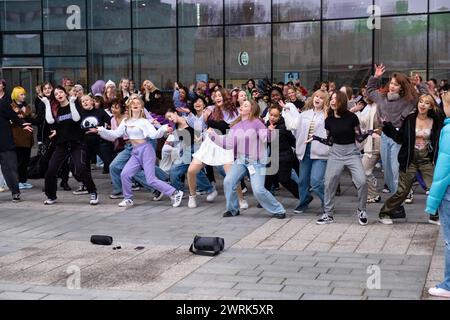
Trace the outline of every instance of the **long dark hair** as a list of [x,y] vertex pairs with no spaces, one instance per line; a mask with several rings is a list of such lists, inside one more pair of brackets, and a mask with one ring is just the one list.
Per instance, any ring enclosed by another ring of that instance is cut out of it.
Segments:
[[238,110],[236,106],[232,103],[232,101],[231,97],[226,89],[222,88],[218,89],[220,90],[216,90],[221,93],[223,100],[223,107],[220,109],[216,107],[214,109],[210,117],[214,120],[216,121],[220,121],[224,119],[223,114],[223,112],[226,112],[231,115],[238,115]]
[[[349,112],[347,108],[347,104],[348,100],[347,101],[347,96],[345,93],[336,90],[331,93],[330,100],[331,101],[333,95],[335,94],[336,96],[336,103],[337,107],[336,112],[339,116],[343,116],[346,112]],[[334,110],[330,107],[328,111],[328,116],[334,115]]]

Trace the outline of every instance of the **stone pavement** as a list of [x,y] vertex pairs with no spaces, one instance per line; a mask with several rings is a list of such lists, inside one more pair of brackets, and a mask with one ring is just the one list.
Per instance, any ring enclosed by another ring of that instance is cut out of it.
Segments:
[[[276,195],[286,207],[288,214],[285,220],[272,219],[263,209],[258,209],[253,195],[246,195],[251,207],[235,218],[222,218],[225,201],[221,185],[218,187],[220,195],[214,203],[200,202],[197,209],[188,209],[186,198],[180,208],[172,208],[167,198],[160,202],[150,202],[151,194],[140,191],[136,192],[135,207],[130,209],[119,208],[117,204],[120,200],[108,200],[110,189],[109,176],[100,174],[98,170],[93,173],[100,193],[100,205],[89,206],[89,195],[75,196],[70,192],[58,191],[59,202],[52,206],[43,206],[44,196],[41,192],[43,181],[31,180],[35,188],[23,191],[23,201],[16,204],[11,202],[9,193],[0,193],[0,299],[272,299],[427,299],[426,289],[443,278],[443,242],[437,226],[428,224],[424,209],[425,193],[417,186],[414,204],[406,206],[408,220],[389,226],[380,225],[376,220],[381,203],[368,205],[369,225],[364,227],[359,225],[356,218],[356,193],[347,175],[341,178],[342,196],[338,197],[334,224],[322,226],[315,225],[315,220],[320,212],[317,198],[312,202],[308,213],[297,215],[292,213],[297,203],[284,190],[278,191]],[[194,256],[187,251],[195,234],[225,237],[226,250],[217,257]],[[112,246],[93,246],[89,240],[92,234],[110,234],[123,249],[112,250]],[[136,250],[135,246],[144,246],[143,250]],[[77,184],[71,179],[72,189]]]

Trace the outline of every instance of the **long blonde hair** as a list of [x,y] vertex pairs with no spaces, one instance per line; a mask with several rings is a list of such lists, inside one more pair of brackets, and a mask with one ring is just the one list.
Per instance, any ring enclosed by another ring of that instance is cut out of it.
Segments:
[[[245,100],[243,104],[248,102],[251,106],[251,110],[250,115],[248,120],[259,119],[260,109],[258,104],[253,100]],[[230,126],[231,127],[242,121],[242,118],[240,114],[236,119],[236,120],[231,123]]]
[[144,111],[144,103],[142,99],[137,94],[133,94],[127,99],[126,103],[127,111],[127,115],[128,119],[131,119],[132,117],[132,112],[131,105],[133,102],[134,101],[138,101],[139,105],[140,105],[141,109],[140,113],[139,118],[143,118],[145,119],[147,118]]

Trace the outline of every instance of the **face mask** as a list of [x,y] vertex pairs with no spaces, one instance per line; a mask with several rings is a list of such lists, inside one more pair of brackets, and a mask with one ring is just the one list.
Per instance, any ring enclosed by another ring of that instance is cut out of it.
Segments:
[[389,101],[393,101],[401,99],[400,98],[400,97],[399,93],[392,93],[388,92],[387,97]]

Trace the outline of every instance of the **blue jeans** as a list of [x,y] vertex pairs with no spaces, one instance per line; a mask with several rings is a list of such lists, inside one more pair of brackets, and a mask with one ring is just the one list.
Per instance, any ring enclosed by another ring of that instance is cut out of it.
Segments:
[[[110,174],[112,182],[113,188],[113,193],[118,193],[122,191],[121,173],[126,164],[131,157],[133,148],[131,144],[126,144],[125,149],[118,154],[110,164]],[[142,169],[132,178],[137,182],[150,191],[154,190],[148,184],[145,177],[144,171]],[[168,176],[163,170],[156,166],[155,171],[156,176],[159,180],[166,181],[168,180]]]
[[285,209],[277,199],[264,187],[266,166],[258,162],[250,163],[235,161],[230,170],[225,177],[224,182],[224,189],[226,200],[226,209],[235,216],[239,210],[239,205],[237,193],[237,187],[242,179],[247,173],[247,168],[252,164],[256,172],[250,176],[250,179],[254,197],[261,205],[265,209],[272,214],[281,214],[285,213]]
[[[187,173],[190,164],[181,163],[179,164],[175,164],[171,166],[170,173],[170,182],[175,189],[180,190],[184,190],[184,183],[181,178]],[[204,170],[200,170],[196,177],[197,187],[198,190],[205,191],[208,193],[214,192],[214,187],[212,186],[205,173]]]
[[447,190],[442,201],[438,211],[443,233],[444,240],[445,244],[445,269],[444,278],[443,282],[437,285],[437,287],[450,291],[450,187],[447,187]]
[[381,137],[381,146],[380,150],[383,169],[384,169],[384,181],[391,193],[396,193],[399,179],[399,167],[398,156],[401,146],[401,145],[396,143],[393,139],[390,138],[383,133]]
[[300,162],[299,173],[299,193],[300,201],[299,208],[303,210],[307,208],[307,204],[311,197],[309,190],[310,185],[312,190],[319,198],[321,202],[322,209],[324,205],[324,178],[326,169],[327,161],[319,159],[310,159],[311,146],[310,142],[305,149],[305,153],[303,158]]

